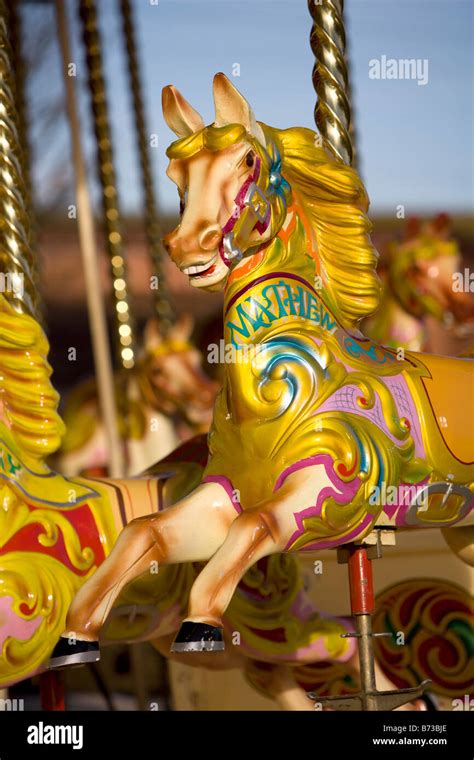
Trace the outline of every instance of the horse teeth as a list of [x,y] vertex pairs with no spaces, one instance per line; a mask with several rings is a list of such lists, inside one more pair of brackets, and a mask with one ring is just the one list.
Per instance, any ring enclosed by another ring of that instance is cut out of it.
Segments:
[[214,263],[216,257],[215,257],[203,265],[194,265],[182,269],[183,274],[190,275],[197,274],[206,270]]

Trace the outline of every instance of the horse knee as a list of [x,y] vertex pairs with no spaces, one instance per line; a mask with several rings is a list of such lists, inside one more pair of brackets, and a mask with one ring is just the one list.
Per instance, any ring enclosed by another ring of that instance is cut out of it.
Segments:
[[251,510],[247,510],[241,513],[231,528],[231,532],[235,526],[235,531],[249,530],[253,532],[257,540],[261,540],[268,537],[277,543],[279,535],[277,522],[275,518],[271,513],[256,509]]
[[125,526],[120,535],[119,540],[121,544],[126,544],[129,551],[133,545],[142,545],[144,546],[156,540],[152,531],[152,528],[150,516],[146,516],[145,518],[143,517],[133,519]]

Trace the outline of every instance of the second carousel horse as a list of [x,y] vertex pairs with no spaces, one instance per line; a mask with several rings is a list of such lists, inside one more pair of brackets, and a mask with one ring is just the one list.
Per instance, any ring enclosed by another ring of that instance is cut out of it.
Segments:
[[358,541],[379,525],[410,529],[468,524],[472,510],[474,474],[471,436],[473,365],[471,361],[405,352],[404,358],[362,336],[357,325],[378,306],[379,284],[375,271],[377,255],[369,239],[368,199],[358,174],[317,146],[314,132],[299,127],[280,131],[256,121],[249,105],[223,74],[214,79],[216,121],[209,127],[173,86],[164,89],[164,117],[179,139],[168,148],[169,174],[178,187],[182,203],[182,223],[164,239],[169,254],[194,287],[212,291],[224,289],[224,339],[236,355],[225,367],[225,381],[216,403],[209,438],[210,457],[200,485],[165,512],[133,520],[122,533],[108,558],[80,589],[69,610],[66,626],[50,664],[71,662],[83,652],[97,650],[97,638],[109,610],[125,585],[156,566],[188,562],[207,562],[192,585],[187,615],[173,644],[174,652],[223,650],[222,620],[239,582],[250,567],[264,557],[285,552],[316,551]]
[[381,273],[382,291],[379,309],[363,323],[363,332],[376,342],[396,349],[400,348],[417,351],[430,349],[430,340],[427,318],[432,317],[438,322],[444,325],[449,334],[455,337],[469,329],[474,330],[474,302],[470,293],[453,287],[456,274],[462,269],[459,247],[452,236],[450,218],[445,214],[439,214],[430,221],[423,223],[414,217],[407,222],[404,241],[390,243]]
[[[142,472],[177,446],[181,437],[207,431],[211,422],[213,405],[217,391],[217,383],[207,377],[201,366],[202,356],[190,340],[193,322],[184,315],[169,330],[165,337],[161,336],[156,320],[150,319],[145,328],[143,352],[132,370],[118,372],[115,379],[118,408],[123,414],[119,419],[125,450],[128,474],[133,475]],[[100,414],[96,381],[90,380],[81,383],[74,389],[67,400],[63,414],[66,425],[66,433],[60,448],[53,461],[53,467],[67,475],[88,474],[108,474],[107,442]]]

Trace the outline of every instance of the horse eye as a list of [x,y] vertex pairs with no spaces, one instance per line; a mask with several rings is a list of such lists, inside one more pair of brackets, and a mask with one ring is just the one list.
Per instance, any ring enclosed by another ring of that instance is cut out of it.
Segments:
[[186,190],[182,195],[181,192],[179,197],[180,201],[180,205],[179,210],[180,215],[183,215],[186,205],[188,191]]
[[250,152],[246,155],[246,159],[245,159],[247,167],[251,168],[254,164],[254,154],[251,152]]

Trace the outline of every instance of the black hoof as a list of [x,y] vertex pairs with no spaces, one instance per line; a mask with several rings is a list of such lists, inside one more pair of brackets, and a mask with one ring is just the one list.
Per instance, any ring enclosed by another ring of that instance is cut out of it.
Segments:
[[172,652],[224,651],[224,642],[222,633],[222,629],[207,624],[197,623],[190,621],[183,623],[171,647]]
[[100,657],[99,644],[95,641],[86,641],[77,639],[73,642],[67,638],[61,637],[57,643],[53,651],[47,666],[49,670],[64,668],[70,666],[76,666],[99,661]]

